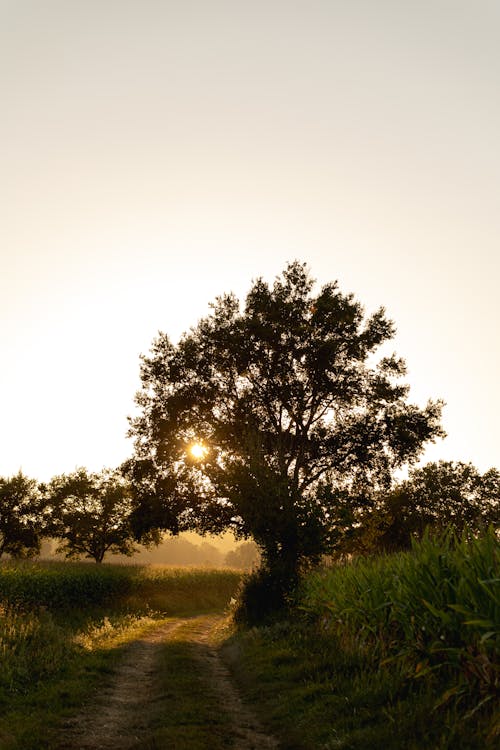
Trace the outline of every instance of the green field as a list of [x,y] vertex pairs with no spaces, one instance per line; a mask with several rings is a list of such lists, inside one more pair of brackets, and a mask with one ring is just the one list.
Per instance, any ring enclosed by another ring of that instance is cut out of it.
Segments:
[[[498,745],[500,722],[497,710],[499,690],[500,600],[499,543],[493,531],[478,540],[426,539],[408,553],[361,559],[308,573],[289,616],[265,627],[238,630],[228,624],[218,646],[246,700],[268,730],[289,750],[383,750],[478,750]],[[67,563],[2,565],[0,569],[0,746],[1,750],[40,750],[52,747],[50,738],[65,717],[73,714],[111,675],[127,643],[164,622],[196,615],[224,614],[237,593],[241,572]],[[214,748],[224,747],[225,718],[214,710],[214,699],[199,673],[189,639],[191,625],[187,621],[163,651],[165,700],[171,701],[157,720],[155,747],[203,747],[213,721]]]
[[236,675],[249,694],[261,705],[274,731],[282,737],[287,748],[362,750],[428,750],[475,750],[497,746],[500,735],[498,704],[500,681],[500,547],[493,531],[479,540],[457,542],[450,537],[434,541],[425,539],[410,552],[355,561],[309,574],[303,584],[292,620],[242,633],[226,646]]

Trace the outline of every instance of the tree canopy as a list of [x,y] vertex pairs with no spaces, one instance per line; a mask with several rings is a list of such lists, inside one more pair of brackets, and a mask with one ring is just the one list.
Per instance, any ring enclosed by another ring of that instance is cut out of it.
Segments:
[[44,502],[36,481],[26,477],[21,471],[16,475],[10,478],[0,478],[0,558],[5,552],[15,558],[35,556],[40,550],[41,538],[44,526]]
[[133,536],[130,524],[132,504],[129,486],[119,472],[110,470],[94,473],[81,468],[72,473],[54,477],[46,488],[46,495],[51,507],[52,519],[50,529],[51,535],[60,540],[58,551],[64,552],[66,556],[76,558],[82,555],[101,563],[107,551],[119,554],[132,555],[135,550]]
[[397,483],[391,490],[377,499],[376,507],[364,518],[352,540],[353,549],[394,551],[411,547],[411,539],[421,539],[425,530],[440,533],[449,528],[458,533],[466,532],[476,534],[490,526],[500,528],[500,473],[494,467],[482,474],[470,463],[446,461],[430,463],[410,470],[408,479]]
[[[229,528],[241,537],[253,537],[262,551],[265,566],[282,568],[291,579],[303,561],[319,557],[331,545],[335,514],[329,506],[335,494],[322,491],[326,486],[347,491],[362,502],[374,488],[389,485],[394,470],[418,458],[426,442],[444,434],[440,426],[441,402],[429,402],[424,409],[407,402],[408,387],[399,381],[405,373],[405,362],[395,355],[375,357],[378,348],[393,337],[395,329],[382,307],[368,317],[352,294],[343,294],[336,283],[327,283],[317,294],[305,264],[295,262],[288,265],[272,286],[259,277],[252,285],[243,307],[232,293],[220,297],[212,304],[210,313],[174,344],[161,332],[141,365],[142,390],[137,395],[139,414],[131,420],[131,434],[135,439],[135,456],[126,466],[135,488],[137,508],[134,515],[138,533],[156,527],[176,532],[183,529],[214,532]],[[192,454],[193,443],[203,447]]]

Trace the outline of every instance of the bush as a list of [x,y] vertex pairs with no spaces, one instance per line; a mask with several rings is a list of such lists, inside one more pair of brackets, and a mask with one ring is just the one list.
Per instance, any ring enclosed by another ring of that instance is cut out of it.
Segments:
[[244,576],[239,587],[234,614],[234,620],[237,625],[251,627],[268,623],[282,617],[289,609],[292,603],[295,586],[280,570],[262,567],[257,570]]

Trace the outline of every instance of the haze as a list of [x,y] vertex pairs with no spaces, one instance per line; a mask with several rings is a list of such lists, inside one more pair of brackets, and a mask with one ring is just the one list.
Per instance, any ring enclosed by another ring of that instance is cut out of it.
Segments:
[[337,279],[343,292],[351,291],[370,311],[383,304],[399,330],[393,349],[408,361],[411,398],[419,404],[441,396],[447,403],[442,422],[449,436],[427,450],[424,460],[447,459],[471,461],[482,470],[500,464],[498,369],[500,192],[500,5],[492,0],[456,0],[259,2],[116,0],[0,1],[0,199],[2,207],[0,297],[0,476],[22,471],[42,481],[83,464],[92,470],[119,465],[133,450],[125,434],[139,380],[139,354],[147,352],[159,328],[175,339],[204,315],[216,295],[231,290],[243,297],[255,276],[272,280],[290,259],[306,261],[320,284]]

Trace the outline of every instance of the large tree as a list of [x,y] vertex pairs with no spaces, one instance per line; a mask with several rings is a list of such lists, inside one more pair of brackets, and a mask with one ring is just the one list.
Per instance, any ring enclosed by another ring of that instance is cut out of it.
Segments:
[[285,580],[293,582],[301,563],[326,553],[332,541],[336,493],[323,491],[326,486],[348,491],[362,503],[375,486],[389,484],[393,470],[417,459],[425,443],[444,433],[439,426],[441,402],[429,402],[425,409],[407,403],[408,387],[398,382],[405,372],[405,363],[394,355],[375,360],[375,351],[394,335],[394,327],[382,308],[367,318],[353,295],[341,293],[336,283],[328,283],[317,293],[304,263],[290,263],[272,287],[260,278],[253,283],[243,308],[232,293],[216,299],[210,314],[174,344],[161,332],[141,365],[142,390],[137,394],[138,415],[131,420],[131,433],[135,438],[135,457],[125,467],[134,482],[137,505],[135,516],[138,532],[155,526],[176,532],[185,529],[214,532],[229,528],[241,537],[253,537],[262,551],[264,565],[272,571],[281,571]]
[[0,558],[5,552],[14,558],[25,557],[32,557],[39,553],[41,541],[45,523],[44,514],[44,503],[36,480],[26,477],[21,471],[16,475],[9,478],[0,477]]
[[85,468],[81,468],[72,473],[54,477],[45,490],[52,512],[51,533],[60,543],[58,550],[70,558],[87,557],[100,564],[107,552],[128,555],[132,555],[136,550],[130,523],[132,503],[129,485],[119,471],[107,470],[97,473],[88,472]]

